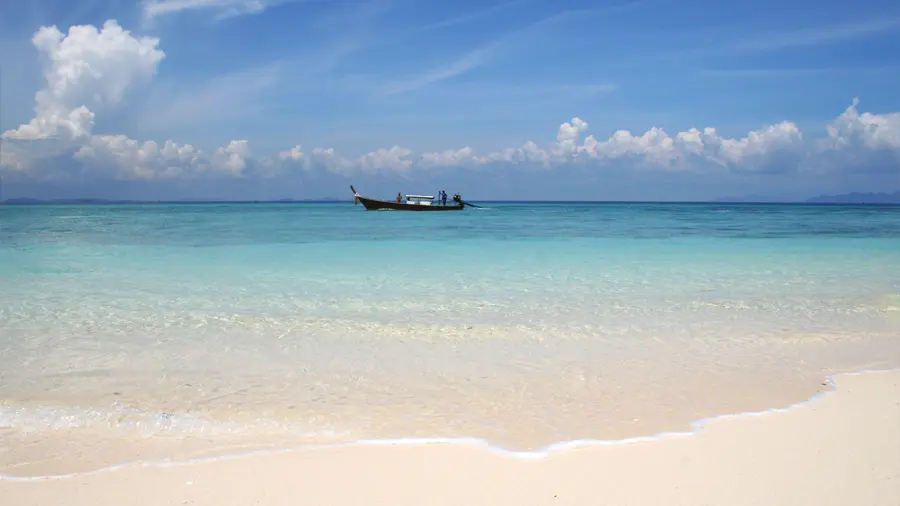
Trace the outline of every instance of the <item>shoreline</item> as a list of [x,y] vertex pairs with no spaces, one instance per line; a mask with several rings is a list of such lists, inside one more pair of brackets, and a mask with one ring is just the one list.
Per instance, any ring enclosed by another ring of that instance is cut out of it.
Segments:
[[[766,408],[762,410],[727,413],[701,418],[691,421],[687,430],[667,430],[651,434],[615,439],[585,438],[559,441],[531,450],[520,450],[508,448],[483,437],[463,436],[439,437],[402,437],[364,438],[350,441],[316,442],[293,444],[281,447],[256,448],[245,451],[220,453],[214,450],[209,456],[190,458],[169,458],[128,461],[104,466],[89,470],[66,473],[52,473],[36,475],[20,475],[0,472],[0,482],[36,482],[58,479],[67,479],[140,468],[192,466],[239,459],[310,451],[322,451],[371,447],[461,446],[473,448],[503,457],[532,461],[540,461],[562,452],[599,447],[620,446],[660,442],[672,439],[697,437],[707,426],[732,419],[747,419],[783,413],[820,402],[829,396],[841,393],[837,384],[842,377],[865,376],[900,376],[900,366],[889,368],[863,369],[833,373],[824,376],[821,382],[823,389],[804,399],[779,407]],[[152,436],[148,441],[152,445]]]
[[316,504],[512,504],[607,504],[866,505],[894,505],[900,501],[900,368],[835,373],[824,378],[828,388],[803,401],[762,411],[721,415],[696,421],[690,431],[612,441],[555,443],[539,451],[512,453],[475,440],[378,440],[263,451],[174,462],[134,463],[65,476],[0,478],[0,494],[10,506],[38,504],[107,505],[236,505],[240,504],[285,505],[301,502]]
[[[122,408],[130,415],[139,412],[140,419],[106,419],[105,411],[94,412],[88,426],[64,416],[44,429],[47,419],[37,418],[38,425],[32,428],[28,418],[5,418],[6,427],[0,427],[0,480],[72,476],[130,466],[163,463],[194,462],[312,448],[339,448],[361,446],[456,444],[482,447],[502,455],[520,456],[531,460],[569,448],[647,441],[689,435],[719,418],[770,413],[810,402],[834,389],[834,378],[847,374],[900,370],[894,340],[878,342],[876,347],[822,347],[823,353],[792,353],[779,355],[780,367],[771,361],[746,368],[729,368],[726,376],[708,371],[694,378],[666,375],[621,389],[608,405],[602,395],[566,403],[553,400],[555,389],[548,388],[532,393],[533,400],[545,399],[550,410],[543,415],[578,423],[547,437],[535,437],[530,424],[545,420],[531,417],[513,401],[490,420],[474,418],[459,421],[444,413],[440,424],[411,424],[372,431],[350,427],[360,421],[349,412],[336,415],[346,421],[343,428],[326,423],[324,427],[240,426],[236,432],[208,428],[222,419],[192,418],[193,414],[176,414],[171,418],[155,410],[144,412],[134,406]],[[616,371],[605,370],[603,380],[617,389],[625,386]],[[650,362],[627,362],[631,378],[645,378],[637,368],[649,366]],[[879,360],[870,360],[874,349],[883,351]],[[72,416],[92,410],[75,406]],[[452,403],[453,397],[445,397],[439,402]],[[798,367],[788,374],[790,364],[798,363]],[[361,413],[366,416],[367,407],[363,403]]]
[[[639,443],[694,435],[707,424],[722,418],[760,415],[789,409],[815,400],[821,396],[834,391],[834,378],[846,374],[858,374],[900,371],[899,367],[853,369],[821,375],[820,379],[808,382],[808,394],[799,394],[804,388],[794,384],[793,394],[781,397],[799,399],[785,402],[778,407],[730,412],[725,404],[713,410],[720,413],[691,419],[671,420],[664,422],[660,419],[650,426],[684,427],[663,429],[644,433],[640,429],[625,431],[634,435],[613,438],[587,437],[560,440],[526,449],[522,449],[487,436],[458,435],[448,436],[417,435],[409,436],[374,436],[351,439],[335,435],[325,441],[314,439],[298,441],[292,436],[281,436],[270,433],[238,434],[238,439],[228,439],[231,434],[208,435],[201,433],[176,434],[156,433],[142,435],[134,432],[109,433],[99,432],[97,427],[60,429],[51,429],[51,436],[40,437],[42,441],[52,441],[43,451],[73,440],[101,449],[99,461],[83,460],[74,465],[71,460],[63,460],[61,467],[79,469],[74,471],[18,474],[5,471],[6,461],[0,468],[0,480],[23,481],[59,478],[69,478],[133,467],[147,467],[212,462],[255,455],[279,454],[287,452],[376,446],[457,445],[477,447],[499,455],[531,460],[539,460],[557,452],[587,447]],[[131,458],[135,454],[148,450],[153,448],[155,456],[148,458]],[[172,442],[200,443],[187,449]],[[19,465],[41,468],[41,464],[29,463]],[[174,451],[178,456],[161,456]],[[20,435],[26,431],[11,428]],[[0,444],[4,435],[0,431]],[[7,450],[0,445],[0,452]]]

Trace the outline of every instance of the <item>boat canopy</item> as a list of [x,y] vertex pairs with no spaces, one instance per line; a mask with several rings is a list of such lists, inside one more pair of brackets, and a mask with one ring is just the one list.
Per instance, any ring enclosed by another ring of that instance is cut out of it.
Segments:
[[405,195],[406,199],[426,199],[433,200],[434,198],[433,196],[419,195]]

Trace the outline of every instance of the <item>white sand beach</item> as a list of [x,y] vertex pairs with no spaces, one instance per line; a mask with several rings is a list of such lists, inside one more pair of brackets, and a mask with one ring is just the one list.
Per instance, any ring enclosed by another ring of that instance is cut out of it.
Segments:
[[720,417],[700,424],[696,432],[606,444],[588,443],[526,458],[498,451],[477,443],[406,443],[360,444],[300,449],[180,463],[140,464],[66,476],[0,480],[0,497],[4,506],[47,505],[94,506],[117,505],[326,505],[585,505],[589,504],[686,505],[716,504],[741,505],[834,505],[875,506],[900,504],[900,370],[836,375],[835,388],[804,403],[762,413]]

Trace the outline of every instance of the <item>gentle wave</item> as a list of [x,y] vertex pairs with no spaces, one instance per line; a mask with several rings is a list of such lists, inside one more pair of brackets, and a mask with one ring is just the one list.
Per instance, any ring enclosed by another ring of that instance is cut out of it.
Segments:
[[107,431],[111,434],[149,436],[167,435],[182,436],[213,436],[275,434],[308,438],[332,438],[346,436],[344,432],[324,427],[312,430],[308,427],[260,417],[251,422],[212,418],[184,413],[149,412],[117,403],[107,408],[98,408],[35,406],[16,405],[6,402],[0,404],[0,428],[11,428],[26,434],[47,431],[82,429]]
[[834,394],[837,390],[836,379],[841,376],[898,372],[900,368],[865,369],[828,375],[821,384],[826,388],[805,399],[780,407],[716,415],[695,420],[690,423],[690,429],[685,431],[665,431],[649,435],[615,439],[593,439],[587,438],[559,441],[534,450],[511,450],[484,438],[459,436],[455,437],[408,437],[369,439],[365,438],[342,442],[314,443],[227,453],[208,457],[127,462],[106,466],[90,471],[62,474],[49,474],[34,476],[21,476],[8,473],[0,475],[0,480],[26,482],[82,476],[133,467],[160,467],[179,466],[219,461],[255,455],[282,454],[308,448],[335,448],[359,446],[383,446],[444,444],[471,445],[503,456],[527,460],[541,460],[559,452],[588,447],[639,444],[674,438],[692,437],[712,423],[730,419],[765,416],[787,412],[819,401],[826,396]]
[[[91,428],[96,429],[109,429],[125,433],[133,432],[145,435],[164,433],[193,434],[232,434],[246,430],[246,426],[226,421],[214,421],[183,414],[157,413],[150,413],[118,404],[108,409],[88,409],[73,407],[64,408],[40,406],[28,407],[2,403],[0,407],[0,427],[13,428],[27,433],[37,431]],[[261,421],[264,427],[266,422]]]

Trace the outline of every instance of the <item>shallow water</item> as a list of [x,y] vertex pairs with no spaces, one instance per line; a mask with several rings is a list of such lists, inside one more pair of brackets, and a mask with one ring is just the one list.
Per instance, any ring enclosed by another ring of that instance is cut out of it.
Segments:
[[486,204],[488,209],[451,213],[366,212],[349,204],[243,204],[60,206],[0,206],[0,426],[17,433],[40,434],[71,428],[132,434],[274,437],[302,441],[411,436],[474,436],[522,449],[583,437],[614,438],[650,433],[730,410],[760,409],[809,395],[828,371],[900,365],[900,207],[701,204]]

